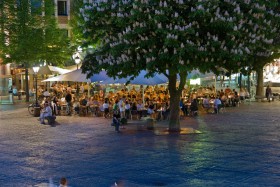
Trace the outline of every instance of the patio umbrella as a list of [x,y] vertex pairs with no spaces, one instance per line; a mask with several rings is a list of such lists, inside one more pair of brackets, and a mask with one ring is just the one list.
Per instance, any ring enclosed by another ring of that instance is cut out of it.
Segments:
[[77,69],[77,70],[72,71],[68,73],[67,73],[54,77],[44,80],[42,82],[59,81],[64,81],[81,82],[91,82],[91,80],[89,79],[87,79],[87,75],[82,73],[82,70],[81,69]]
[[[40,67],[40,68],[37,74],[42,75],[47,75],[60,74],[64,74],[72,71],[70,70],[61,68],[54,66],[47,65],[45,66]],[[30,68],[29,70],[30,74],[34,74],[33,68]]]
[[96,82],[103,81],[110,78],[108,76],[106,72],[107,71],[102,70],[104,71],[101,71],[100,73],[92,75],[90,78],[91,82]]
[[212,72],[207,73],[203,73],[198,70],[194,70],[189,73],[188,74],[187,79],[192,79],[193,77],[202,78],[207,78],[215,76],[216,75]]
[[113,78],[109,78],[103,81],[102,84],[112,84],[116,83],[123,84],[129,81],[129,80],[131,81],[128,83],[138,85],[154,85],[166,83],[168,82],[168,80],[166,76],[162,74],[155,73],[153,77],[146,78],[145,75],[148,73],[144,70],[143,70],[138,74],[140,75],[136,76],[133,80],[131,80],[130,79],[130,77],[126,78],[115,79]]
[[[162,74],[155,73],[153,77],[146,78],[145,75],[148,73],[144,70],[142,70],[139,74],[139,75],[134,78],[134,79],[129,82],[130,84],[141,85],[154,85],[166,83],[168,82],[168,80],[166,76]],[[129,81],[130,77],[126,78],[116,79],[110,78],[100,83],[105,84],[109,84],[118,83],[123,84]],[[144,104],[144,89],[142,89],[142,93],[143,97],[142,99]]]

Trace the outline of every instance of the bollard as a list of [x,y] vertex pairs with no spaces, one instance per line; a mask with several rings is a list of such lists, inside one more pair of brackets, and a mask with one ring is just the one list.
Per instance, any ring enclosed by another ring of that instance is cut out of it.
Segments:
[[34,107],[34,117],[39,117],[40,116],[40,112],[41,108],[39,107]]
[[153,118],[148,118],[147,120],[146,118],[147,124],[147,129],[150,130],[154,130],[154,127],[155,123]]

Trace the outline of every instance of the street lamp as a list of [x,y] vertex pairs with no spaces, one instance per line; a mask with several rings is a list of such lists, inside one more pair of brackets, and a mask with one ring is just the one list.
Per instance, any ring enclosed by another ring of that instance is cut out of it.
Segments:
[[[79,64],[81,60],[79,56],[80,55],[75,55],[77,56],[73,56],[73,58],[77,66],[77,71],[78,69],[78,64]],[[76,83],[76,92],[77,98],[79,93],[78,83]]]
[[80,62],[81,61],[78,55],[74,58],[74,59],[77,66],[77,70],[78,69],[78,65]]
[[38,103],[37,86],[37,74],[39,70],[40,67],[33,67],[33,69],[35,77],[35,88],[36,94],[35,98],[36,96],[35,106],[38,107],[39,106]]

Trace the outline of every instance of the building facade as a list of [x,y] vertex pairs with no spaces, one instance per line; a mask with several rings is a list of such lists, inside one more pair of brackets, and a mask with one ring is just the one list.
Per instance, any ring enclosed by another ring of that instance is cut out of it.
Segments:
[[[9,91],[13,85],[15,87],[19,90],[25,90],[25,82],[24,69],[18,65],[13,63],[9,64],[3,64],[3,63],[0,58],[0,104],[3,103],[9,103]],[[70,25],[69,27],[71,1],[69,0],[54,0],[55,10],[55,16],[57,19],[58,23],[58,27],[64,31],[67,36],[70,36]],[[29,84],[30,88],[34,87],[33,75],[29,75]]]

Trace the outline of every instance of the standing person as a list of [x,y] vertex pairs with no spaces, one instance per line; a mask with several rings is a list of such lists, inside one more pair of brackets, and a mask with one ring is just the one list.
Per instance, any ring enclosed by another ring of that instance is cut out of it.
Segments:
[[188,112],[186,107],[184,103],[184,98],[181,98],[180,103],[179,101],[179,106],[182,111],[184,116],[187,116]]
[[71,115],[71,104],[72,98],[71,91],[67,91],[67,93],[65,97],[65,98],[67,105],[67,110],[66,111],[67,115]]
[[121,118],[125,118],[125,101],[124,103],[125,98],[123,96],[122,100],[121,98],[119,102],[118,102],[120,114]]
[[19,100],[20,98],[20,97],[18,93],[18,91],[16,87],[17,86],[13,86],[12,90],[13,96],[18,96]]
[[54,95],[52,100],[52,104],[53,110],[54,115],[58,115],[58,97],[57,99],[56,95]]
[[109,117],[109,106],[108,99],[105,99],[105,101],[103,105],[104,113],[104,117],[107,118]]
[[79,115],[80,109],[80,101],[79,103],[78,99],[74,98],[73,101],[73,107],[76,114]]
[[125,103],[125,113],[126,119],[129,119],[131,113],[130,109],[131,107],[129,102],[128,99]]
[[270,98],[272,94],[272,91],[269,85],[268,85],[266,89],[266,97],[269,102],[270,102]]
[[45,124],[44,119],[49,116],[52,116],[52,111],[51,107],[50,107],[48,102],[45,102],[44,105],[44,109],[41,111],[40,116],[40,120],[41,124]]
[[117,114],[117,118],[120,118],[119,103],[118,105],[119,101],[117,98],[113,106],[113,112],[116,116]]

